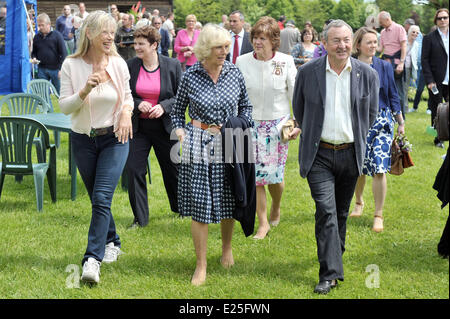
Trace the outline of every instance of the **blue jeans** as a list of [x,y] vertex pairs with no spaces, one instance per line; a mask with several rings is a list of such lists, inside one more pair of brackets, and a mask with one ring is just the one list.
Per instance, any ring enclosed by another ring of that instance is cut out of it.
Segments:
[[58,76],[59,70],[57,69],[51,69],[40,67],[38,67],[37,78],[40,79],[44,79],[48,80],[54,85],[56,90],[57,90],[58,94],[60,93],[60,80]]
[[307,180],[309,185],[312,197],[314,199],[316,208],[315,217],[315,232],[317,247],[317,252],[320,266],[319,273],[319,277],[320,281],[337,279],[344,280],[344,275],[342,257],[345,250],[346,223],[349,209],[359,173],[356,160],[354,147],[336,151],[331,149],[319,148],[310,171],[307,176]]
[[405,99],[406,99],[407,102],[407,96],[405,97],[404,86],[404,77],[405,75],[403,71],[402,76],[402,78],[395,78],[395,82],[398,94],[400,101],[401,109],[403,117],[403,119],[407,118],[405,117],[406,113],[408,110],[405,106]]
[[117,233],[113,217],[111,213],[111,206],[113,195],[125,165],[128,156],[129,148],[129,143],[121,144],[113,134],[109,134],[92,138],[84,134],[75,133],[71,131],[72,145],[75,161],[89,195],[92,206],[92,216],[88,236],[88,245],[82,263],[90,257],[92,257],[101,262],[104,256],[106,243],[114,242],[114,246],[121,246],[119,237]]

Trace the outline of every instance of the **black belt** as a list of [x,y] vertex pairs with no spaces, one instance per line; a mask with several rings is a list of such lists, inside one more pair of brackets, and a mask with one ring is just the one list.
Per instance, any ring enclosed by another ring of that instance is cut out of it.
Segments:
[[91,128],[90,135],[91,138],[98,136],[104,136],[102,135],[112,134],[114,131],[114,127],[112,126],[108,127],[102,128]]
[[353,143],[333,144],[320,141],[320,147],[329,149],[338,150],[342,150],[347,149],[353,146],[355,144]]

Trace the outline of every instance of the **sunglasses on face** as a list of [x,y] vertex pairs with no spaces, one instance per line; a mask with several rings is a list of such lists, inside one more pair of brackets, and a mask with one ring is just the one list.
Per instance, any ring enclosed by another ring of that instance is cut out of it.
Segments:
[[445,16],[441,17],[437,17],[438,22],[439,20],[443,21],[444,20],[448,20],[449,16]]

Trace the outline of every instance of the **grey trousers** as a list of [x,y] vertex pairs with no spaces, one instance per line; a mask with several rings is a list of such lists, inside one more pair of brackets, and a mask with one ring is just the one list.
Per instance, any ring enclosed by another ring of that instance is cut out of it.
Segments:
[[319,148],[311,169],[308,174],[307,179],[316,208],[315,217],[315,232],[318,258],[320,266],[319,273],[319,281],[339,279],[344,281],[344,275],[342,257],[345,250],[346,223],[349,209],[355,188],[357,179],[359,174],[357,166],[354,147],[336,151],[331,149]]

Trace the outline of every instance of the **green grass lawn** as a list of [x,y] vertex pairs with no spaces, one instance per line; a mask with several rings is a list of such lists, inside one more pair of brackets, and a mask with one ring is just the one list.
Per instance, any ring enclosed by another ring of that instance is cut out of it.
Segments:
[[443,211],[432,185],[446,150],[434,148],[432,137],[424,132],[430,121],[424,100],[417,113],[407,114],[406,133],[414,148],[412,155],[415,166],[407,169],[402,176],[388,176],[388,190],[384,212],[384,232],[377,234],[371,231],[374,205],[371,190],[371,178],[367,179],[364,214],[360,219],[348,221],[346,245],[344,260],[345,280],[327,296],[319,296],[312,292],[318,280],[318,265],[314,232],[314,203],[306,180],[299,177],[298,158],[298,141],[291,142],[285,176],[286,188],[283,196],[281,222],[264,241],[254,241],[251,237],[245,238],[239,223],[235,227],[233,242],[235,265],[231,270],[224,270],[219,263],[221,252],[220,225],[210,225],[208,248],[208,273],[206,285],[199,287],[191,287],[190,280],[195,268],[195,256],[190,231],[190,218],[182,219],[170,211],[157,161],[152,151],[152,183],[149,188],[150,223],[146,228],[128,229],[133,219],[127,193],[118,186],[114,197],[112,209],[124,253],[115,264],[101,266],[101,283],[93,287],[78,283],[91,215],[90,200],[79,175],[77,201],[70,201],[70,177],[68,173],[67,134],[62,134],[62,145],[57,151],[57,176],[58,201],[53,205],[47,183],[45,187],[43,212],[37,213],[33,177],[27,176],[19,185],[11,175],[6,177],[0,202],[0,299],[21,298],[116,298],[187,299],[192,298],[231,299],[238,298],[261,299],[367,299],[380,298],[403,299],[449,299],[449,261],[439,257],[436,249],[449,212],[447,206]]

